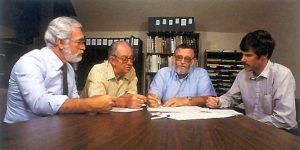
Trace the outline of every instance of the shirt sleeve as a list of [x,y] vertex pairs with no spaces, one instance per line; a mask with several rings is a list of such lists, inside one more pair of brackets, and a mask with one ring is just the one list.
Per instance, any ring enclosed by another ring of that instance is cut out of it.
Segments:
[[238,82],[239,82],[238,78],[237,76],[231,87],[229,91],[224,94],[225,95],[220,96],[220,100],[219,104],[220,108],[226,108],[231,107],[236,104],[236,100],[240,100],[241,98],[241,93]]
[[197,78],[199,79],[199,83],[197,84],[198,94],[196,95],[201,96],[216,96],[216,93],[209,76],[206,70],[202,69],[203,70],[199,73],[196,73],[200,75],[200,77],[198,76]]
[[[47,71],[47,67],[44,66],[40,63],[34,59],[30,60],[28,59],[26,60],[24,59],[15,65],[14,72],[15,78],[17,82],[19,89],[26,103],[33,113],[39,115],[43,116],[44,115],[54,115],[68,97],[65,95],[58,95],[55,93],[51,93],[47,91],[47,88],[45,82],[44,76],[45,76]],[[30,65],[30,67],[27,66]]]
[[105,86],[105,81],[103,80],[103,76],[100,71],[101,71],[99,67],[98,69],[95,65],[91,70],[88,76],[86,85],[85,86],[87,92],[87,96],[85,97],[91,97],[97,95],[105,95],[107,94]]
[[291,129],[297,126],[296,118],[295,99],[295,79],[289,69],[286,75],[280,75],[281,77],[278,77],[274,80],[281,80],[275,84],[276,88],[272,90],[275,91],[274,97],[273,112],[271,116],[271,117],[272,122],[270,123],[279,128]]

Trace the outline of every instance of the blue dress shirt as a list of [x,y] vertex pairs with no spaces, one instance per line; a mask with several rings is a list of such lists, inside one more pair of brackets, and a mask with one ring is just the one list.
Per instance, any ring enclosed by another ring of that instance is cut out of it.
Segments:
[[163,103],[165,103],[168,99],[176,97],[186,97],[191,96],[189,97],[206,96],[216,96],[216,93],[206,70],[202,68],[196,67],[198,68],[191,68],[188,73],[186,77],[182,79],[179,79],[179,78],[174,67],[167,67],[160,69],[155,76],[150,86],[149,92],[147,93],[152,93],[156,94],[160,96]]
[[71,65],[67,62],[68,78],[68,96],[63,94],[63,72],[61,68],[63,65],[62,61],[57,57],[51,49],[46,47],[39,50],[33,50],[21,57],[17,62],[13,68],[11,74],[10,78],[7,99],[7,109],[5,117],[4,122],[8,123],[12,123],[21,121],[25,121],[30,119],[37,118],[44,116],[56,114],[59,109],[66,99],[71,98],[79,98],[75,80],[75,74],[73,69]]

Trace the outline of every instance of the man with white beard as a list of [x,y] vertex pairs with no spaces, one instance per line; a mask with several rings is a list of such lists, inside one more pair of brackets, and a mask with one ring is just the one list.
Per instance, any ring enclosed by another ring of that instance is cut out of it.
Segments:
[[112,107],[113,101],[116,97],[107,95],[103,96],[94,96],[90,98],[79,98],[75,80],[75,73],[69,62],[77,62],[81,61],[83,53],[85,49],[85,40],[81,28],[82,27],[80,23],[74,19],[69,17],[58,17],[50,22],[44,36],[45,42],[47,46],[39,50],[38,49],[30,51],[19,59],[13,68],[10,76],[7,100],[7,109],[4,122],[9,123],[19,122],[50,115],[54,115],[60,113],[87,113],[91,112],[95,113],[109,111]]
[[195,60],[195,56],[193,48],[191,46],[184,44],[180,44],[176,49],[173,56],[174,60],[175,67],[166,67],[159,70],[155,76],[150,86],[148,94],[148,105],[151,107],[159,107],[161,103],[166,107],[172,107],[190,105],[194,105],[198,106],[206,104],[206,100],[208,96],[216,96],[216,94],[210,79],[206,70],[202,68],[196,67],[192,67]]

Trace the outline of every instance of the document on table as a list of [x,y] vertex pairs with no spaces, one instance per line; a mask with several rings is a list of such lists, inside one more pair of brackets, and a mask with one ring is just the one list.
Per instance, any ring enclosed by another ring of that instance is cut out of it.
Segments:
[[233,110],[227,109],[214,109],[204,108],[196,106],[184,106],[180,107],[167,107],[151,108],[147,108],[148,111],[153,112],[161,112],[165,114],[167,114],[168,118],[178,120],[183,120],[202,119],[221,118],[231,117],[234,116],[238,115],[242,115],[242,114]]
[[143,108],[134,109],[128,108],[115,107],[111,107],[113,108],[109,111],[116,112],[130,112],[139,111],[143,109]]

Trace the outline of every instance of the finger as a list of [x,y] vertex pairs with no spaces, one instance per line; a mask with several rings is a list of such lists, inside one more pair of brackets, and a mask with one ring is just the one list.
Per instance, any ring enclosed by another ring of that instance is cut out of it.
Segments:
[[148,100],[148,103],[153,104],[158,104],[158,101],[154,100]]

